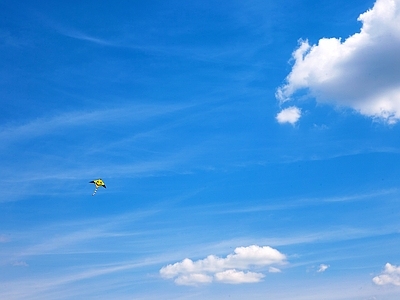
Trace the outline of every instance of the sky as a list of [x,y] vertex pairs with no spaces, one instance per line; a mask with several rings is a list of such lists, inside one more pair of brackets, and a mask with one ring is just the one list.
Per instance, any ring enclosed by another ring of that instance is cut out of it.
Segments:
[[[395,300],[400,293],[400,36],[400,0],[348,0],[150,1],[5,1],[0,2],[0,299],[204,299]],[[107,185],[92,196],[95,186],[89,182],[100,177]]]

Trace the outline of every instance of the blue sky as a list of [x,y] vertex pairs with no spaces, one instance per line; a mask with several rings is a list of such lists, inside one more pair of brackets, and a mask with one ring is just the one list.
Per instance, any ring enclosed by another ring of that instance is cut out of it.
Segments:
[[[66,1],[55,3],[43,1],[3,1],[0,5],[0,189],[0,299],[196,299],[397,299],[400,292],[400,188],[400,28],[400,0],[360,1],[193,1],[173,1]],[[101,177],[108,186],[92,197],[94,186],[88,182]]]

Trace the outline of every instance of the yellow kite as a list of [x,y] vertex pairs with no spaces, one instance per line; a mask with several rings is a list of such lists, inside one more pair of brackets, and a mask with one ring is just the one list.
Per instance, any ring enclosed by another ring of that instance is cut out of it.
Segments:
[[93,197],[96,194],[97,190],[99,187],[103,187],[106,188],[106,186],[102,179],[97,179],[92,181],[88,182],[90,183],[93,183],[95,185],[95,189],[92,195]]

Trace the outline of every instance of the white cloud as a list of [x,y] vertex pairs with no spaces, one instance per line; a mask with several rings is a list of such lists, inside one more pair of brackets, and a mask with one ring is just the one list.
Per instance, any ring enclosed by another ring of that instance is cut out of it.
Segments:
[[230,269],[225,271],[216,273],[215,276],[215,280],[219,282],[231,284],[252,283],[260,282],[262,278],[266,276],[261,273],[248,272],[238,271],[234,269]]
[[320,268],[316,271],[320,273],[321,273],[326,271],[330,266],[325,264],[322,264],[318,267]]
[[296,92],[303,89],[309,90],[310,96],[315,97],[317,102],[332,104],[336,106],[349,107],[366,116],[384,119],[388,124],[396,123],[400,118],[400,55],[400,16],[400,0],[377,0],[373,8],[360,15],[358,19],[363,24],[360,32],[349,37],[343,41],[337,38],[321,38],[317,45],[309,45],[308,41],[301,41],[298,49],[293,53],[294,65],[291,72],[286,79],[286,84],[278,89],[276,95],[281,103],[291,100]]
[[254,273],[247,270],[253,267],[261,267],[276,264],[281,264],[286,262],[286,256],[275,249],[268,246],[261,247],[256,245],[246,247],[237,247],[233,254],[229,254],[225,259],[214,255],[210,255],[204,259],[195,261],[188,258],[174,264],[168,265],[160,269],[160,275],[164,278],[170,279],[175,277],[175,284],[190,285],[198,283],[209,283],[214,280],[225,283],[247,283],[260,281],[265,276],[260,273]]
[[22,267],[28,267],[29,265],[24,261],[17,261],[13,263],[13,266]]
[[269,272],[272,273],[280,273],[281,271],[281,270],[275,267],[269,267]]
[[277,114],[276,118],[279,123],[289,123],[293,125],[294,124],[298,121],[301,116],[301,110],[298,108],[294,106],[293,106],[283,109],[283,110]]
[[391,284],[398,286],[400,286],[400,266],[391,265],[390,263],[387,263],[384,270],[380,275],[373,278],[373,282],[378,285],[382,285]]

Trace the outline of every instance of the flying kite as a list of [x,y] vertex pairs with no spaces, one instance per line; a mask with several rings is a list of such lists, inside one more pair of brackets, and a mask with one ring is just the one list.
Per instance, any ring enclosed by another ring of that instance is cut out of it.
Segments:
[[106,186],[102,179],[99,178],[99,179],[94,180],[89,182],[89,183],[93,183],[95,185],[95,189],[92,195],[93,197],[96,193],[98,188],[102,186],[102,187],[106,188]]

